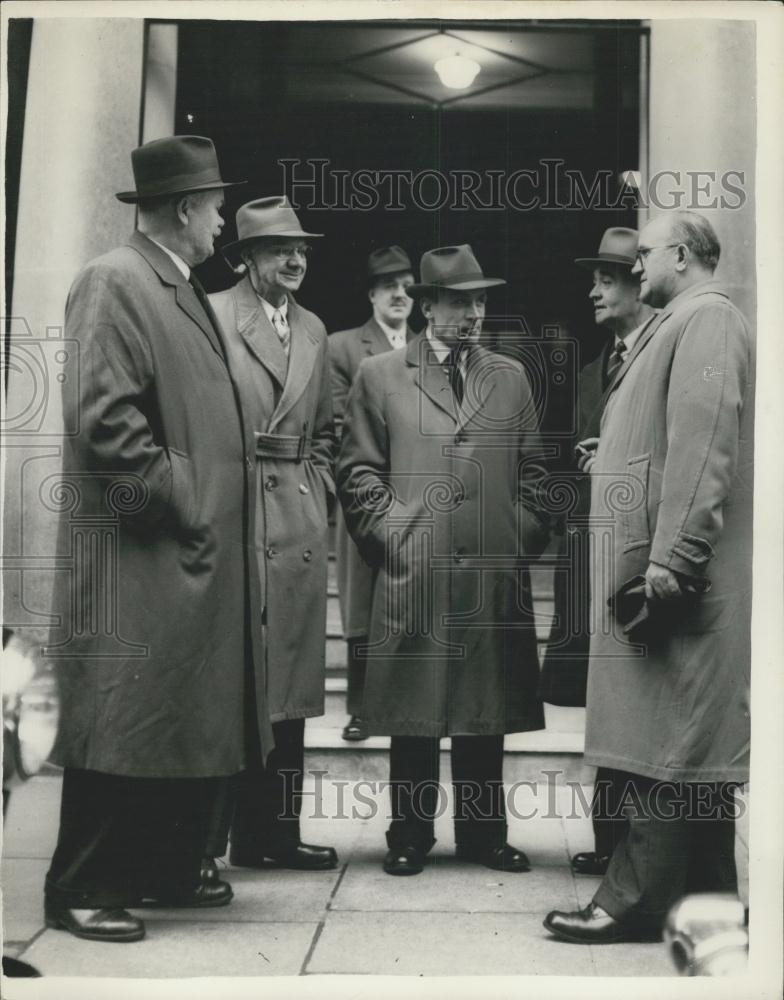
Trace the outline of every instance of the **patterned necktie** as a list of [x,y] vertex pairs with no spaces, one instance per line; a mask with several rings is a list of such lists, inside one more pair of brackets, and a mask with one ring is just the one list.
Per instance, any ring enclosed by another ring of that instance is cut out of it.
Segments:
[[290,328],[285,318],[280,310],[276,309],[273,314],[272,319],[272,323],[278,335],[286,357],[288,358],[290,347]]
[[627,349],[624,341],[619,341],[609,359],[606,374],[606,387],[611,386],[624,361],[625,353]]
[[460,358],[463,347],[463,343],[458,343],[449,351],[448,364],[449,380],[458,406],[462,406],[464,391],[464,384],[463,375],[460,366]]

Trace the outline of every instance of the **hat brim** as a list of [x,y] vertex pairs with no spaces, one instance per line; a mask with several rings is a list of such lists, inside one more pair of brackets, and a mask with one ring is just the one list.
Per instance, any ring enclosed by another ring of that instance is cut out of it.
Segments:
[[412,298],[416,298],[430,292],[436,292],[448,290],[463,291],[477,290],[507,284],[506,279],[494,278],[483,278],[479,279],[441,284],[413,284],[407,287],[406,292]]
[[132,204],[147,200],[154,200],[172,197],[179,195],[201,191],[217,189],[222,189],[246,184],[248,182],[243,180],[238,182],[232,182],[210,183],[179,189],[169,192],[165,192],[155,195],[140,195],[137,191],[122,192],[116,193],[115,196],[119,201],[128,204]]
[[411,274],[413,277],[414,271],[413,266],[397,266],[380,270],[367,276],[367,282],[370,284],[374,283],[377,279],[386,277],[397,274]]
[[299,230],[287,230],[287,231],[243,238],[239,240],[233,241],[219,248],[224,255],[233,254],[242,249],[255,243],[265,240],[280,238],[323,238],[324,234],[306,232]]
[[592,258],[577,258],[574,262],[579,266],[586,269],[592,270],[604,264],[614,264],[630,268],[634,266],[636,260],[620,255],[608,254],[602,257]]

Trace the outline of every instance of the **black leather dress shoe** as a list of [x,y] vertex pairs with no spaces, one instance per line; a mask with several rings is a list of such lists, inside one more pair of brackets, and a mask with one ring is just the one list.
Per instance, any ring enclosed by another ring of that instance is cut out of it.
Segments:
[[205,855],[201,862],[201,878],[202,882],[213,883],[220,881],[218,868],[214,858]]
[[281,867],[296,870],[312,871],[329,870],[336,868],[338,864],[338,857],[334,847],[311,845],[300,842],[292,846],[273,851],[267,848],[262,852],[230,849],[230,863],[237,867],[261,868],[266,866],[266,862],[271,861]]
[[342,739],[348,741],[362,741],[368,738],[368,731],[366,723],[359,716],[352,716],[342,731]]
[[55,905],[50,900],[45,900],[45,925],[50,928],[65,930],[78,937],[89,940],[121,943],[139,941],[145,937],[145,927],[143,922],[123,909],[117,908],[87,909],[69,909]]
[[611,855],[600,855],[595,852],[589,851],[575,854],[571,860],[571,867],[573,872],[580,875],[603,876],[607,871],[610,861]]
[[456,855],[459,859],[479,863],[491,869],[512,873],[524,873],[531,870],[530,862],[525,853],[507,844],[500,847],[473,847],[458,845],[456,849]]
[[413,846],[390,848],[384,859],[383,866],[384,872],[390,875],[404,876],[421,874],[424,866],[424,854],[417,848]]
[[597,944],[654,940],[659,936],[650,931],[645,931],[636,926],[618,921],[597,904],[591,901],[584,909],[572,912],[553,911],[547,915],[543,923],[545,928],[558,938],[572,943]]
[[220,880],[210,881],[202,881],[197,888],[187,893],[179,893],[172,896],[146,897],[140,901],[139,906],[147,907],[176,908],[206,908],[227,905],[233,897],[233,890],[229,884]]

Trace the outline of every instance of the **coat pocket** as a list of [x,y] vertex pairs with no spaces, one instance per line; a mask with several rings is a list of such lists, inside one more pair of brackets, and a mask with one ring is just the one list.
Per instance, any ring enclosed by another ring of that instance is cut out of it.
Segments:
[[627,492],[620,514],[624,540],[623,548],[624,552],[637,548],[650,545],[650,526],[648,510],[649,477],[651,458],[650,453],[627,460],[628,477]]
[[173,521],[178,528],[187,531],[194,527],[197,506],[196,501],[195,479],[190,458],[183,452],[173,448],[168,448],[172,471],[172,484],[169,504]]

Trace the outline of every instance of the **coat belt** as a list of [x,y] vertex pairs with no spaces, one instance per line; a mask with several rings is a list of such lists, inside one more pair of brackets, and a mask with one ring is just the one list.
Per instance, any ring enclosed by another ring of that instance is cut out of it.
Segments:
[[310,458],[311,452],[311,440],[305,433],[298,435],[273,434],[258,432],[254,432],[257,458],[268,458],[282,460],[289,460],[297,462]]

